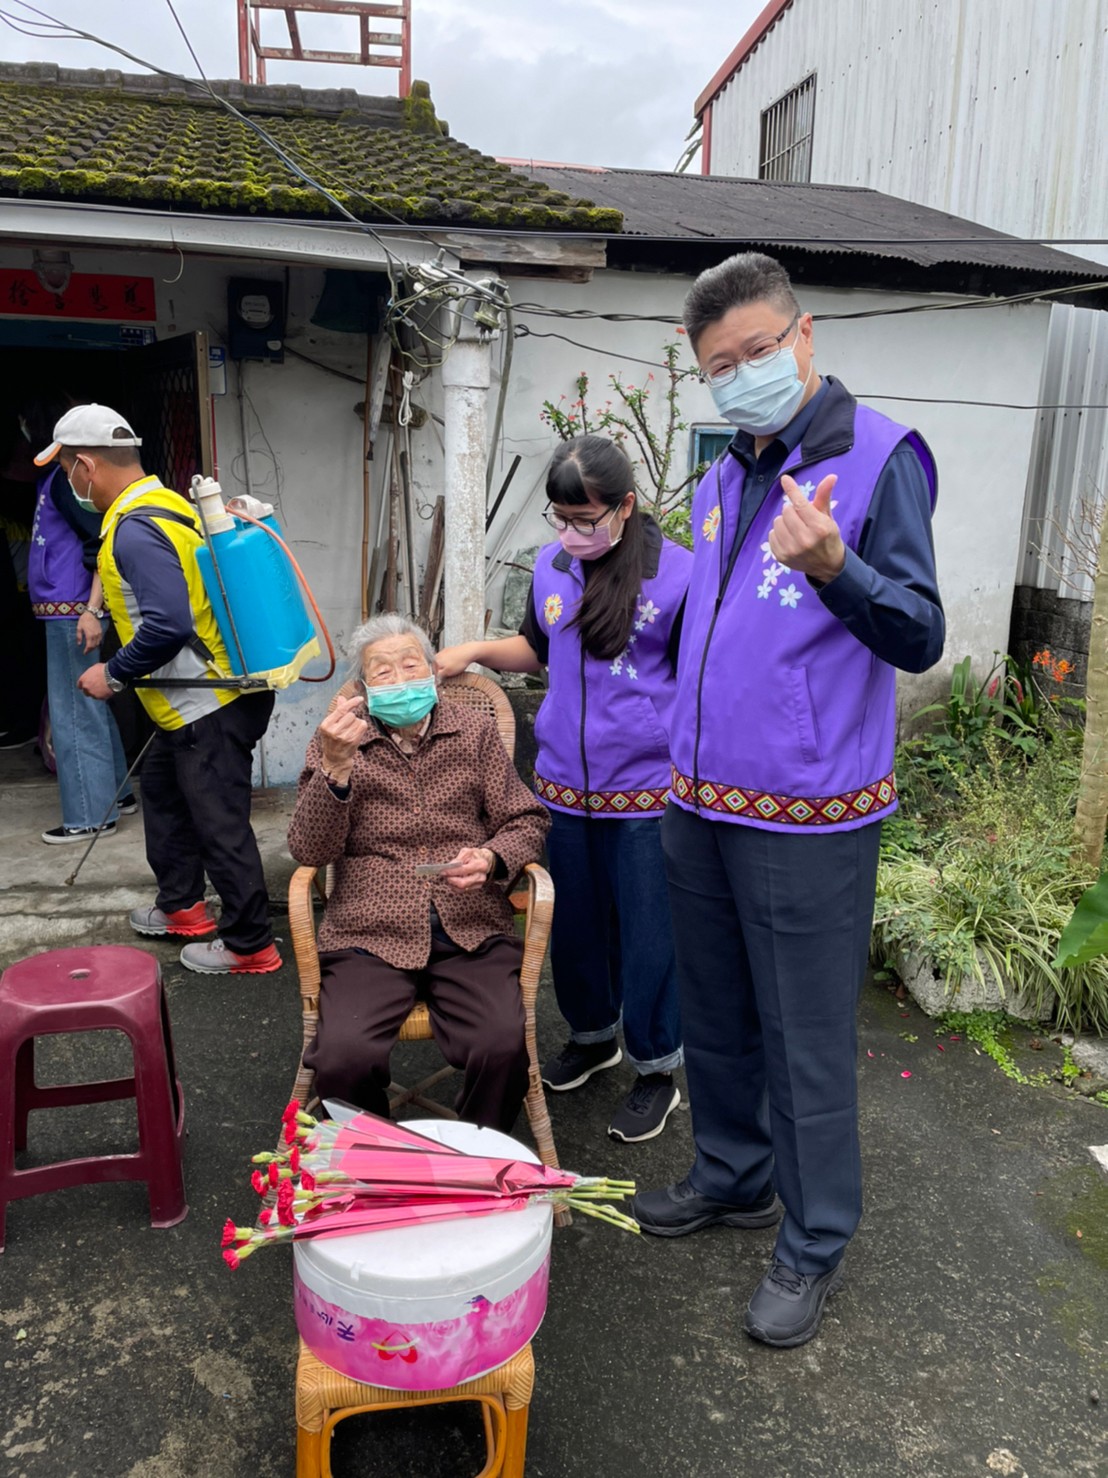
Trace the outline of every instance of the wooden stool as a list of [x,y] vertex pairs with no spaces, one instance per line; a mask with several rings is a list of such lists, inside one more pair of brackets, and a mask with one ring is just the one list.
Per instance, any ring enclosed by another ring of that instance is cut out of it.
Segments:
[[339,1421],[356,1414],[408,1407],[470,1401],[481,1405],[488,1457],[477,1478],[523,1478],[529,1410],[533,1387],[534,1363],[530,1343],[504,1364],[484,1376],[441,1391],[405,1392],[363,1384],[340,1374],[321,1362],[301,1340],[296,1377],[297,1462],[295,1478],[332,1478],[330,1448],[333,1430]]
[[[0,1252],[3,1248],[6,1203],[25,1197],[85,1183],[127,1180],[147,1181],[152,1226],[169,1228],[188,1214],[180,1162],[184,1120],[182,1089],[176,1075],[170,1026],[158,960],[146,952],[132,947],[94,946],[51,951],[19,962],[0,975]],[[17,1171],[14,1154],[26,1148],[28,1114],[31,1110],[130,1098],[135,1098],[140,1147],[137,1153],[94,1155]],[[34,1042],[39,1035],[118,1029],[131,1039],[134,1076],[108,1081],[42,1087],[34,1081]]]

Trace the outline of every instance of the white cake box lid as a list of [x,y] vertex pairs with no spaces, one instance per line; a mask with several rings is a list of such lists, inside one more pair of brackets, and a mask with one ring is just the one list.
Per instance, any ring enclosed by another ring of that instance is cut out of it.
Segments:
[[[542,1266],[550,1251],[553,1207],[540,1202],[520,1211],[500,1212],[387,1231],[369,1231],[343,1236],[306,1239],[294,1242],[295,1273],[308,1289],[329,1303],[363,1318],[387,1318],[406,1325],[450,1320],[462,1314],[476,1294],[494,1304],[520,1287]],[[474,1154],[536,1162],[537,1158],[529,1148],[499,1132],[454,1120],[412,1120],[407,1126],[429,1137]]]

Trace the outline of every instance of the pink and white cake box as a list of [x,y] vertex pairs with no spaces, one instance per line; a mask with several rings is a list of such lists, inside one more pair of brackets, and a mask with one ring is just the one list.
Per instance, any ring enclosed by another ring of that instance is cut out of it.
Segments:
[[[300,1336],[319,1359],[341,1373],[366,1384],[404,1391],[440,1390],[476,1378],[506,1362],[530,1341],[544,1318],[547,1299],[553,1207],[541,1202],[525,1209],[395,1230],[295,1242],[294,1247],[295,1317]],[[471,1153],[501,1158],[536,1161],[533,1151],[504,1134],[455,1120],[412,1120],[407,1127]]]

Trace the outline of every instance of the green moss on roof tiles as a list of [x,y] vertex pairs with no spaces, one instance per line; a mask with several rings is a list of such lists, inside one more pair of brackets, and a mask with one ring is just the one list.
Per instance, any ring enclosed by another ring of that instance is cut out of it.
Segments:
[[[187,93],[183,85],[110,73],[65,73],[52,66],[0,64],[0,195],[126,203],[162,208],[297,217],[335,218],[331,203],[291,171],[255,131],[211,99]],[[311,93],[297,88],[216,84],[236,107],[267,130],[281,147],[360,219],[577,231],[619,232],[621,212],[562,194],[453,139],[436,115],[427,84],[417,82],[406,100],[364,98],[350,92]]]

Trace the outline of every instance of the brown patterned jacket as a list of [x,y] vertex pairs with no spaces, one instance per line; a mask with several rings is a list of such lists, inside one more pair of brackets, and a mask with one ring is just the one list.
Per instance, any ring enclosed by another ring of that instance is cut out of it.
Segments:
[[[318,734],[309,745],[288,835],[290,851],[299,863],[319,867],[334,863],[334,883],[319,932],[320,949],[363,948],[403,970],[424,967],[430,954],[430,901],[434,903],[446,934],[465,951],[476,950],[489,936],[514,932],[507,890],[526,863],[540,859],[550,815],[520,779],[488,714],[443,701],[432,712],[429,727],[413,754],[407,756],[375,726],[355,757],[348,798],[337,798],[321,772],[321,749]],[[499,879],[464,892],[440,878],[416,878],[415,864],[448,861],[463,847],[489,847],[503,863]]]

